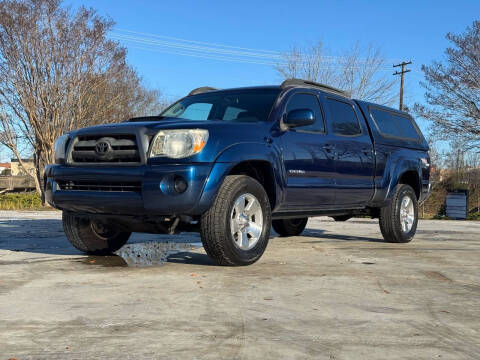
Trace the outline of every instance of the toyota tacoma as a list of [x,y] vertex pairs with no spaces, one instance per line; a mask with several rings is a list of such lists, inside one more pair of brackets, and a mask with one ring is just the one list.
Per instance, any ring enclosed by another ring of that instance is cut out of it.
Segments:
[[427,143],[413,118],[407,113],[384,106],[350,98],[345,92],[322,84],[291,78],[280,85],[219,90],[208,87],[197,88],[157,116],[134,118],[124,122],[83,128],[58,137],[55,146],[55,163],[46,167],[44,183],[46,198],[49,204],[63,211],[63,225],[67,238],[78,249],[89,254],[104,254],[114,252],[124,245],[132,232],[166,233],[171,234],[186,231],[199,231],[207,254],[219,265],[246,265],[256,262],[266,249],[272,227],[281,236],[295,236],[302,233],[310,216],[329,216],[340,222],[356,216],[378,218],[382,235],[386,242],[405,243],[411,241],[417,229],[418,204],[426,199],[429,192],[430,161]]

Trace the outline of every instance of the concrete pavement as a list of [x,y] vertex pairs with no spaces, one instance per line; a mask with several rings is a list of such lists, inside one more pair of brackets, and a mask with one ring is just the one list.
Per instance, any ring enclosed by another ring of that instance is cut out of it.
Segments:
[[480,359],[480,222],[420,221],[416,238],[410,244],[390,244],[382,242],[377,220],[354,219],[338,224],[327,218],[310,219],[303,236],[288,238],[272,237],[263,259],[251,266],[238,268],[214,267],[200,246],[198,234],[167,236],[135,234],[118,256],[90,257],[82,255],[69,245],[63,234],[59,212],[0,212],[0,359],[256,359]]

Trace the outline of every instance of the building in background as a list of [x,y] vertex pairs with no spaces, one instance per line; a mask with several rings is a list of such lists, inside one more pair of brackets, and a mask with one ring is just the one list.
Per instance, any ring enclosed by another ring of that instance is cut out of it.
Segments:
[[0,163],[0,175],[10,175],[11,163]]
[[[28,175],[24,169],[20,166],[18,159],[11,158],[11,175],[14,176],[19,176]],[[34,175],[35,171],[34,160],[32,159],[22,159],[22,161],[27,170],[30,175]]]

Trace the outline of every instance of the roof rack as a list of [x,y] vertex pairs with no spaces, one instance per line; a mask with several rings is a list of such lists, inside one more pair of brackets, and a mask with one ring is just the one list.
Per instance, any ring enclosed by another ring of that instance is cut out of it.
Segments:
[[216,88],[211,87],[207,86],[203,86],[205,87],[201,87],[193,89],[188,95],[188,96],[200,94],[212,91],[219,90]]
[[282,82],[281,87],[282,88],[284,88],[290,86],[306,86],[315,87],[325,91],[337,94],[345,97],[349,97],[349,95],[344,91],[324,84],[318,83],[312,81],[294,78],[291,78],[286,80]]

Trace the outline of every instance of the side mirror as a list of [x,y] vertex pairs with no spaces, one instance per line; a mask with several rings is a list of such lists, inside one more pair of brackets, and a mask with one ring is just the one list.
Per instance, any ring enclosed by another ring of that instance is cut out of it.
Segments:
[[313,111],[309,109],[296,109],[289,112],[286,117],[284,121],[285,125],[286,125],[290,128],[305,126],[314,124],[315,118]]

